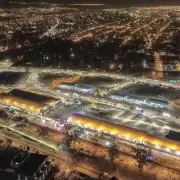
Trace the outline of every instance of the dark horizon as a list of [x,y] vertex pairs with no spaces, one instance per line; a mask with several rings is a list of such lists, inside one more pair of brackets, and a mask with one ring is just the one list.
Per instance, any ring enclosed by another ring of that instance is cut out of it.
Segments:
[[[11,2],[24,2],[28,3],[35,2],[33,3],[44,2],[51,3],[74,4],[78,3],[85,4],[99,4],[97,3],[104,4],[114,5],[113,4],[125,5],[123,4],[128,5],[180,5],[180,1],[178,0],[11,0]],[[0,2],[4,2],[5,4],[10,0],[1,0]]]

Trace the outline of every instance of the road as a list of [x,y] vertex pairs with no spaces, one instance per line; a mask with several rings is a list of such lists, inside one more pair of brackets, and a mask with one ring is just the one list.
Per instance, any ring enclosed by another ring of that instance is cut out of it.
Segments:
[[[111,73],[103,72],[103,76],[111,77],[111,78],[123,80],[122,79],[129,81],[132,81],[136,83],[142,83],[157,84],[163,86],[180,89],[180,86],[178,86],[174,84],[167,82],[165,82],[161,80],[154,80],[149,78],[135,77],[137,78],[133,77],[127,75]],[[89,72],[79,70],[77,71],[73,70],[69,70],[53,68],[29,68],[28,72],[31,73],[38,73],[38,74],[43,72],[46,73],[56,74],[60,74],[64,73],[65,74],[72,75],[76,74],[82,76],[86,75],[87,72],[88,76],[102,76],[102,72],[93,71]],[[25,68],[15,68],[17,67],[10,68],[4,67],[0,67],[0,72],[6,71],[19,72],[26,72]],[[8,86],[1,86],[2,88],[6,88]],[[35,76],[34,74],[33,76]]]
[[14,124],[9,126],[8,125],[4,125],[0,124],[0,127],[5,128],[14,132],[21,135],[26,137],[32,140],[44,145],[55,150],[59,150],[58,149],[57,147],[52,145],[52,144],[47,143],[44,141],[40,140],[36,138],[32,135],[28,135],[18,130],[17,131],[14,127],[13,128]]
[[139,31],[140,31],[147,28],[149,26],[154,23],[159,19],[157,18],[154,19],[146,24],[142,25],[144,26],[139,27],[131,32],[130,35],[125,38],[122,43],[123,45],[127,44],[127,42],[131,40],[132,36]]

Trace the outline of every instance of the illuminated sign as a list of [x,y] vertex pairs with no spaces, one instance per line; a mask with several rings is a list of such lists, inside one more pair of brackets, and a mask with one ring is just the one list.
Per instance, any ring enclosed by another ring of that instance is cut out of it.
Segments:
[[9,109],[10,112],[13,112],[13,108],[11,106]]
[[169,82],[174,83],[176,83],[180,82],[180,80],[169,80]]

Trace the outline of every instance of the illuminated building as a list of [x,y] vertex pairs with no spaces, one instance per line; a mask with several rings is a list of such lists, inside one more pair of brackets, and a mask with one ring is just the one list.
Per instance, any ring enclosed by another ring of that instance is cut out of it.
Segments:
[[154,53],[154,64],[155,74],[152,74],[156,76],[154,77],[162,77],[163,75],[162,71],[163,71],[162,61],[161,57],[159,53]]
[[124,96],[116,95],[113,95],[109,96],[109,97],[114,100],[127,102],[132,104],[143,105],[156,108],[165,109],[169,109],[170,107],[168,103],[164,101],[149,99],[142,98],[134,96]]
[[178,56],[174,54],[162,52],[160,53],[154,53],[154,68],[155,72],[153,72],[153,76],[156,77],[163,77],[164,75],[164,73],[173,72],[179,72],[180,70],[180,61],[179,56]]
[[77,113],[74,113],[68,120],[68,122],[81,127],[91,129],[100,132],[112,135],[124,141],[127,141],[136,144],[141,144],[148,147],[168,153],[178,156],[180,155],[180,142],[169,139],[168,139],[161,137],[157,137],[149,134],[143,131],[141,131],[125,126],[117,124],[114,124],[110,122],[85,116]]
[[18,108],[23,109],[30,111],[35,111],[39,112],[44,106],[53,104],[56,100],[56,99],[42,95],[33,93],[31,92],[26,91],[17,89],[15,89],[9,92],[10,93],[5,93],[1,94],[0,99],[2,102],[10,106],[13,106]]
[[0,176],[2,180],[48,180],[50,176],[54,176],[52,164],[48,161],[48,157],[49,156],[35,153],[32,153],[24,151],[9,147],[7,147],[1,149],[0,163]]
[[61,83],[58,87],[58,88],[70,90],[76,91],[89,94],[92,94],[93,90],[93,89],[89,87],[76,84],[72,83]]
[[164,71],[163,70],[162,61],[161,57],[159,53],[154,53],[154,61],[155,71],[160,72]]

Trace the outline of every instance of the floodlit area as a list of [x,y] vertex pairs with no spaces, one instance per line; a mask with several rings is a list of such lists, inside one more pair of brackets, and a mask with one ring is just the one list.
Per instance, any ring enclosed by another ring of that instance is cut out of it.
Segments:
[[62,118],[66,119],[72,115],[72,114],[76,112],[80,112],[84,110],[83,109],[87,108],[89,105],[89,103],[79,99],[75,99],[71,98],[73,99],[65,99],[61,101],[59,101],[53,105],[54,106],[49,108],[42,114],[45,116],[47,116],[52,119],[56,119],[57,120]]
[[165,137],[169,132],[169,130],[172,130],[179,131],[180,124],[178,123],[179,119],[173,118],[171,118],[171,120],[164,116],[163,117],[164,113],[160,114],[160,115],[157,113],[149,113],[149,116],[144,109],[144,111],[142,114],[141,111],[122,111],[118,113],[113,118],[119,121],[119,123],[126,126],[131,127],[138,130],[142,130],[147,132],[152,135]]
[[117,109],[106,106],[107,107],[99,108],[89,108],[89,107],[85,109],[81,112],[79,113],[92,117],[99,118],[99,122],[102,118],[105,120],[109,122],[126,126],[139,130],[145,131],[150,134],[157,136],[165,137],[169,132],[171,130],[178,132],[179,132],[180,125],[179,121],[180,119],[165,112],[160,113],[157,111],[150,109],[145,108],[144,110],[141,108],[137,106],[136,107],[131,109],[132,110],[117,110]]
[[158,136],[154,136],[144,131],[138,130],[121,125],[113,123],[111,123],[105,120],[104,119],[100,120],[96,118],[82,115],[78,113],[74,113],[68,120],[68,122],[81,127],[82,128],[88,128],[92,130],[94,130],[101,133],[109,134],[113,136],[118,139],[122,139],[124,141],[131,142],[135,144],[138,144],[143,145],[149,147],[158,151],[160,150],[167,153],[174,155],[179,156],[180,147],[180,143],[172,140],[171,138],[165,138]]
[[44,107],[49,106],[53,104],[54,104],[57,99],[53,98],[54,97],[47,96],[37,93],[31,92],[33,91],[28,91],[20,89],[14,89],[6,93],[2,93],[0,96],[2,104],[3,103],[9,106],[12,106],[17,107],[24,110],[35,112],[40,112]]
[[49,119],[57,121],[63,119],[67,119],[74,113],[79,113],[83,115],[99,119],[100,122],[102,119],[113,124],[117,124],[129,127],[140,131],[144,131],[150,134],[155,136],[166,137],[169,133],[171,131],[179,132],[180,124],[179,122],[180,118],[175,116],[174,115],[162,110],[161,113],[157,110],[149,108],[143,108],[143,109],[139,106],[135,106],[130,109],[126,108],[127,109],[119,109],[106,105],[92,103],[83,100],[79,98],[64,98],[63,100],[59,101],[49,108],[44,111],[43,115],[49,118]]
[[[139,0],[133,5],[130,0],[123,0],[123,6],[112,5],[74,4],[64,4],[48,2],[37,2],[30,0],[22,2],[11,0],[1,0],[0,17],[2,21],[0,35],[0,152],[5,153],[11,148],[15,147],[21,150],[20,155],[16,156],[17,163],[23,163],[21,154],[28,154],[32,151],[38,154],[47,154],[56,170],[55,180],[108,180],[112,179],[127,180],[180,180],[180,41],[180,6],[158,6],[146,7],[142,4],[138,7],[139,2],[144,0]],[[13,172],[7,168],[0,168],[0,180],[8,180],[12,178],[3,178],[3,174],[13,174],[13,178],[17,179],[21,176],[29,178],[29,174]],[[41,173],[31,173],[35,179],[52,179],[44,177],[48,174],[43,167],[39,167]],[[5,166],[10,163],[2,155],[0,161],[3,160]],[[34,167],[26,167],[27,172]]]
[[[132,92],[127,90],[139,85],[136,82],[128,80],[114,80],[99,76],[100,78],[96,76],[94,77],[67,75],[61,74],[59,75],[53,75],[48,80],[48,74],[46,78],[39,77],[37,83],[47,82],[44,87],[38,90],[30,90],[14,89],[6,93],[1,93],[1,102],[6,107],[2,107],[1,115],[6,117],[9,124],[9,128],[14,131],[19,133],[19,130],[24,124],[19,123],[20,116],[24,116],[29,121],[28,126],[23,128],[23,132],[20,133],[34,140],[37,138],[37,141],[47,147],[52,147],[58,151],[66,151],[67,149],[65,136],[63,134],[68,132],[68,136],[73,137],[75,133],[78,133],[78,141],[83,142],[80,148],[84,147],[85,143],[95,144],[105,149],[111,149],[116,143],[118,149],[132,154],[132,148],[144,148],[152,153],[149,159],[154,161],[157,157],[168,157],[176,159],[180,157],[179,140],[180,118],[168,110],[143,106],[139,103],[130,103],[114,100],[106,97],[113,95],[116,91],[130,94]],[[57,92],[60,85],[66,84],[71,84],[71,85],[76,83],[80,86],[94,88],[96,89],[93,94],[80,93],[79,91],[63,89]],[[15,115],[9,118],[8,113],[11,113]],[[47,130],[46,128],[54,129],[54,131]],[[153,96],[153,100],[157,98],[159,96]],[[140,92],[143,98],[145,93]],[[43,136],[46,135],[39,140],[39,136]],[[48,95],[48,89],[49,91],[52,96]],[[69,80],[69,82],[64,82],[64,80]],[[52,82],[56,82],[54,87]],[[8,114],[3,114],[5,110]],[[1,120],[1,124],[3,124],[4,120]],[[73,147],[77,147],[77,142]],[[135,91],[132,91],[133,92],[139,94]],[[75,82],[70,82],[72,80]]]

